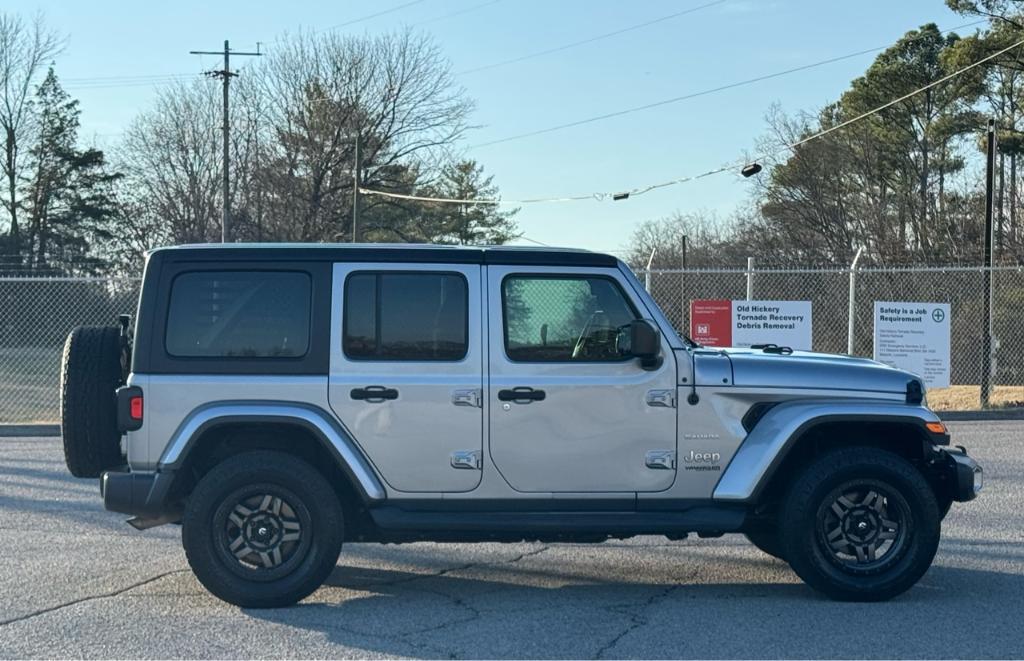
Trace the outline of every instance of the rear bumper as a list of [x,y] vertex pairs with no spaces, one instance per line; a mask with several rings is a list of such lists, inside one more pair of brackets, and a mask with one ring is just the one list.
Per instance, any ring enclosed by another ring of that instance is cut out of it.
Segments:
[[972,500],[980,493],[983,487],[983,470],[980,464],[967,455],[966,449],[962,447],[955,448],[943,448],[939,451],[944,455],[952,471],[953,499],[958,502],[964,502]]
[[102,474],[100,480],[100,489],[105,509],[146,519],[160,519],[173,520],[181,515],[179,509],[175,507],[170,495],[174,477],[174,471],[148,472],[133,472],[127,470],[107,471]]

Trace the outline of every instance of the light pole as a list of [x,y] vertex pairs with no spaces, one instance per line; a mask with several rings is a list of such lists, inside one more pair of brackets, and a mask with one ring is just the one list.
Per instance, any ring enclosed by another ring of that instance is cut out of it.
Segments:
[[358,243],[358,230],[360,210],[360,202],[361,174],[360,137],[358,133],[354,137],[355,148],[354,153],[353,180],[354,189],[353,194],[352,217],[352,243]]
[[991,393],[992,349],[992,291],[993,207],[993,198],[996,145],[995,120],[989,119],[986,138],[986,180],[983,273],[983,294],[982,298],[984,331],[982,335],[982,369],[980,377],[980,405],[982,409],[988,408]]

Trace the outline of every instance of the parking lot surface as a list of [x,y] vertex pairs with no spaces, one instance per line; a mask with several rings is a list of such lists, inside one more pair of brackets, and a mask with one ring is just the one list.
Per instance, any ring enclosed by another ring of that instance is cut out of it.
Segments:
[[986,489],[980,500],[955,506],[944,524],[943,539],[935,564],[915,589],[886,604],[842,604],[825,600],[800,583],[788,566],[757,551],[738,536],[677,542],[651,537],[601,544],[347,545],[328,584],[295,608],[275,610],[241,610],[208,596],[188,569],[175,525],[136,533],[117,515],[103,511],[95,481],[71,479],[62,462],[59,438],[0,438],[0,657],[201,657],[234,658],[295,657],[735,657],[883,657],[1024,657],[1024,421],[952,423],[954,442],[965,444],[986,468]]

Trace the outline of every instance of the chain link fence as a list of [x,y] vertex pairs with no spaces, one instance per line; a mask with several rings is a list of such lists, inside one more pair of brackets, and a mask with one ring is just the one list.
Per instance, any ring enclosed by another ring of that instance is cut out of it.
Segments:
[[55,423],[59,417],[59,379],[61,355],[64,341],[71,329],[80,325],[116,325],[118,313],[134,314],[137,304],[139,279],[98,277],[94,278],[0,277],[0,424]]
[[[979,267],[925,267],[892,269],[758,269],[642,270],[637,274],[676,327],[689,334],[690,301],[700,299],[745,300],[749,292],[751,300],[796,300],[812,302],[812,339],[814,351],[844,353],[867,357],[873,356],[874,302],[949,303],[951,311],[950,334],[951,384],[956,387],[971,386],[978,392],[986,362],[983,350],[987,322],[984,308],[987,274],[991,276],[993,351],[991,385],[1003,388],[1006,397],[1024,397],[1024,388],[1018,393],[1009,387],[1024,387],[1024,267],[995,267],[987,270]],[[969,394],[974,400],[963,405],[978,407],[977,394]],[[850,326],[851,299],[854,321]]]
[[[873,356],[873,306],[875,301],[945,303],[951,304],[951,382],[958,386],[978,386],[986,362],[983,353],[983,336],[986,326],[984,303],[986,284],[984,268],[952,268],[860,269],[851,274],[851,269],[774,269],[660,270],[638,273],[670,320],[688,333],[690,301],[697,299],[745,300],[749,289],[754,300],[811,300],[813,350],[846,354],[850,340],[849,310],[852,290],[854,311],[852,344],[854,356]],[[59,415],[58,385],[62,344],[68,332],[76,325],[112,325],[120,313],[135,313],[140,280],[133,278],[59,278],[0,276],[0,423],[55,423]],[[992,319],[994,346],[992,384],[998,388],[1024,387],[1024,267],[998,267],[990,269],[993,296]],[[977,407],[977,394],[972,401],[958,407]]]

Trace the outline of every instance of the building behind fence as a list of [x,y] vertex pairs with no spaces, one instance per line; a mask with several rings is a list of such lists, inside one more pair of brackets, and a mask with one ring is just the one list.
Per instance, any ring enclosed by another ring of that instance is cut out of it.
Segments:
[[[941,268],[811,270],[787,269],[753,270],[664,270],[639,273],[670,320],[686,332],[689,326],[689,303],[695,299],[746,299],[748,294],[755,300],[811,300],[814,351],[846,354],[850,337],[851,294],[853,299],[852,354],[870,357],[873,351],[873,307],[874,301],[947,303],[951,305],[951,383],[976,386],[980,381],[984,362],[982,336],[987,324],[984,313],[985,271],[980,268],[953,267]],[[140,281],[133,278],[70,278],[0,277],[0,424],[54,422],[59,418],[58,386],[61,348],[68,332],[76,325],[113,325],[119,313],[134,314]],[[993,297],[992,320],[995,345],[992,384],[1024,386],[1024,268],[998,267],[991,269]]]

